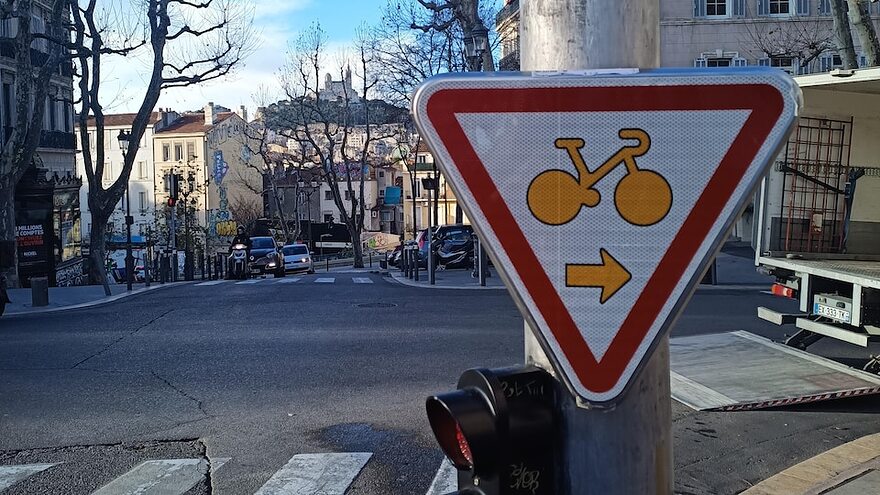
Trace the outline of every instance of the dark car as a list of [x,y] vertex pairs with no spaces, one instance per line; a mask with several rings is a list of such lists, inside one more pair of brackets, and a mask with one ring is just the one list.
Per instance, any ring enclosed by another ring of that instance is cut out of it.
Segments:
[[[433,250],[435,267],[438,263],[440,258],[437,255],[438,251],[445,241],[447,237],[462,238],[471,236],[474,233],[473,226],[464,224],[453,224],[451,225],[443,225],[438,227],[434,227],[434,231],[431,244]],[[416,238],[419,248],[419,266],[426,268],[428,255],[427,229],[419,232]],[[473,251],[473,245],[471,244],[470,250]],[[471,258],[473,257],[471,252]]]
[[275,240],[271,237],[251,237],[252,244],[249,258],[252,275],[259,275],[272,274],[276,277],[284,277],[285,273],[284,260],[283,256]]

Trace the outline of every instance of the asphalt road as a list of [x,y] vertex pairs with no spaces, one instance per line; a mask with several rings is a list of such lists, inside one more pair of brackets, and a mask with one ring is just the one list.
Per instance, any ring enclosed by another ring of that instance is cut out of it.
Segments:
[[[253,494],[297,453],[366,452],[374,454],[346,493],[411,495],[425,493],[442,459],[422,413],[425,396],[452,388],[463,369],[517,364],[522,358],[522,319],[505,291],[429,290],[400,286],[376,274],[318,273],[287,283],[188,285],[162,289],[104,306],[0,320],[0,466],[55,462],[59,465],[9,487],[5,493],[90,493],[147,459],[196,458],[222,465],[187,493]],[[729,413],[700,413],[673,402],[677,492],[733,494],[796,462],[851,439],[880,430],[879,401],[867,398],[784,410]],[[788,303],[755,291],[699,290],[672,335],[744,330],[780,339],[780,330],[755,318],[756,305],[783,306]],[[853,362],[864,355],[851,347],[819,344],[817,351]]]

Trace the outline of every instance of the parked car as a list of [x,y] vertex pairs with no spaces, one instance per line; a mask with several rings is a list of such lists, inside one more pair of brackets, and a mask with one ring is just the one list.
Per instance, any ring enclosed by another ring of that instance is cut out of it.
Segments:
[[399,244],[391,251],[386,255],[386,260],[389,266],[395,267],[399,266],[403,248],[403,244]]
[[310,274],[314,273],[313,262],[308,247],[304,244],[290,244],[282,247],[282,253],[284,261],[284,269],[289,272],[302,271],[304,270]]
[[251,237],[252,244],[249,257],[251,272],[252,275],[266,275],[272,273],[276,278],[285,276],[284,258],[275,241],[272,237]]
[[[458,239],[472,236],[474,232],[472,225],[460,224],[453,224],[434,227],[434,232],[432,238],[431,247],[433,250],[435,267],[439,264],[440,260],[438,252],[443,245],[447,237]],[[419,232],[416,237],[416,241],[419,246],[419,267],[427,268],[428,249],[427,234],[427,228]],[[464,258],[473,258],[473,243],[469,243],[470,254]],[[470,266],[456,264],[453,266],[448,267],[453,268],[460,267],[467,268]]]

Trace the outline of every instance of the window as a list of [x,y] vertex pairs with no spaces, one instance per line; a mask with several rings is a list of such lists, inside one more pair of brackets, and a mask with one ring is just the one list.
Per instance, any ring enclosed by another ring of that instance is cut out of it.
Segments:
[[790,6],[790,0],[769,0],[769,15],[787,15],[791,13]]
[[48,115],[47,130],[53,131],[56,130],[57,114],[57,104],[53,97],[47,96]]
[[819,5],[818,9],[819,15],[831,15],[831,9],[830,0],[819,0]]
[[282,249],[283,254],[287,256],[305,255],[307,256],[309,254],[308,249],[305,245],[291,245],[285,246]]
[[811,12],[810,11],[810,0],[796,0],[796,14],[800,16],[809,16]]
[[334,218],[332,214],[328,213],[324,213],[323,218],[324,216],[324,223],[330,223],[334,221]]
[[727,4],[727,0],[705,0],[706,4],[706,16],[728,16]]
[[333,200],[333,196],[331,191],[329,190],[325,190],[324,193],[324,199],[327,200]]
[[195,150],[195,146],[194,142],[190,141],[186,142],[187,159],[193,159],[196,157]]
[[390,222],[393,220],[392,213],[391,211],[381,211],[380,214],[382,223],[383,222]]
[[166,143],[164,144],[163,145],[163,151],[162,153],[163,161],[170,161],[170,145]]
[[418,155],[417,158],[417,163],[427,163],[427,157],[424,155]]
[[181,143],[174,143],[174,160],[178,161],[182,161],[184,159],[183,154],[183,147]]
[[726,58],[712,58],[707,60],[706,67],[730,67],[732,64],[732,59]]
[[378,173],[378,177],[380,178],[384,178],[385,174],[383,170],[379,170]]
[[12,127],[14,118],[13,88],[11,83],[3,83],[3,92],[2,96],[3,100],[3,125],[7,127]]
[[827,72],[833,70],[833,69],[842,67],[842,60],[840,56],[836,54],[824,54],[819,59],[819,68],[820,72]]
[[103,171],[103,179],[105,182],[109,182],[113,180],[112,165],[112,163],[107,163],[104,168]]
[[351,191],[347,190],[345,190],[344,193],[344,199],[346,200],[350,200],[351,198]]
[[148,178],[148,174],[147,165],[146,161],[139,161],[138,164],[138,175],[140,179],[146,179]]
[[866,67],[867,65],[867,60],[866,55],[862,54],[858,54],[858,65],[861,69],[861,67]]
[[63,124],[64,132],[71,133],[71,103],[67,101],[63,101],[63,110],[64,126]]
[[95,142],[96,136],[95,132],[88,132],[88,137],[89,149],[94,150],[96,145]]
[[139,210],[141,213],[145,213],[147,208],[147,205],[146,192],[142,192],[144,191],[138,193],[139,206]]

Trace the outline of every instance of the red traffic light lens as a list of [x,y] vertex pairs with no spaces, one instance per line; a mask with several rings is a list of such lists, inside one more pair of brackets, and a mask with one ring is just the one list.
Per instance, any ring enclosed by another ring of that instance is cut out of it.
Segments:
[[437,397],[431,397],[426,404],[427,414],[431,426],[440,447],[456,468],[460,470],[469,470],[473,468],[473,455],[466,437],[459,423],[453,416],[451,411]]

